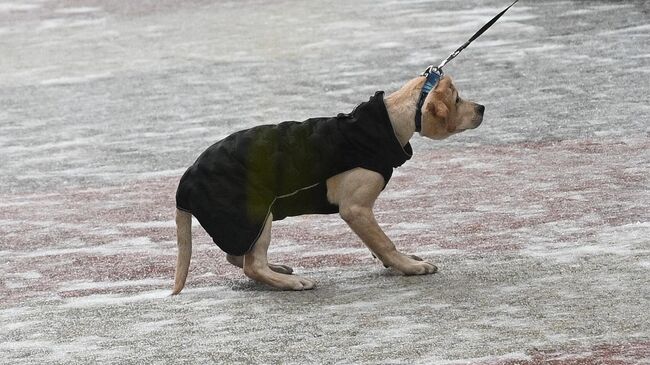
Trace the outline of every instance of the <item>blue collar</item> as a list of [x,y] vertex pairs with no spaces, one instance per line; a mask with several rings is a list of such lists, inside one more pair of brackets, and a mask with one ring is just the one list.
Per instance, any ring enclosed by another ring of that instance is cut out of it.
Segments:
[[415,122],[416,132],[421,132],[422,114],[421,109],[426,98],[429,93],[434,89],[438,82],[442,78],[443,74],[442,69],[433,66],[429,66],[422,74],[421,76],[425,76],[426,80],[421,90],[420,96],[417,105],[415,118]]

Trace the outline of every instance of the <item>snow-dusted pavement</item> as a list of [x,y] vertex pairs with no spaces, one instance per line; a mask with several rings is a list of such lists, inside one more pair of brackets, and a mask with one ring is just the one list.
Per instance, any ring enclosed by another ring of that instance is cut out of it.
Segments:
[[506,4],[500,1],[219,1],[171,1],[30,0],[0,3],[0,364],[136,363],[141,364],[231,363],[580,364],[650,364],[650,128],[650,46],[649,3],[642,1],[521,1],[499,23],[446,68],[464,95],[487,106],[483,126],[441,142],[414,138],[414,158],[398,170],[376,206],[378,220],[400,248],[437,263],[440,273],[424,277],[403,277],[379,265],[337,216],[312,216],[275,223],[271,258],[318,282],[316,290],[298,293],[274,291],[252,282],[231,266],[198,225],[194,231],[195,249],[187,288],[177,297],[169,297],[176,251],[173,220],[175,184],[183,171],[206,146],[233,131],[253,125],[347,112],[378,90],[393,91],[405,81],[446,56]]

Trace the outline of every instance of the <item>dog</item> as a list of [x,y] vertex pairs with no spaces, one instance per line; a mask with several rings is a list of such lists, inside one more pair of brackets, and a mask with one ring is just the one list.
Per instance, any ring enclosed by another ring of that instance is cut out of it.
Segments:
[[[312,118],[302,122],[284,122],[279,124],[259,126],[234,133],[206,149],[180,179],[176,196],[176,218],[178,253],[172,296],[180,293],[186,283],[192,250],[191,223],[193,215],[225,253],[228,262],[243,269],[245,275],[254,280],[282,290],[305,290],[315,288],[312,280],[294,275],[291,267],[268,263],[267,252],[270,244],[272,221],[304,214],[338,214],[383,264],[406,275],[420,275],[436,273],[436,266],[416,256],[399,252],[377,223],[372,207],[390,178],[393,170],[411,157],[412,151],[409,141],[419,128],[419,135],[435,140],[440,140],[469,129],[477,128],[483,121],[484,106],[461,98],[450,76],[441,77],[433,89],[425,97],[423,89],[427,77],[421,76],[410,80],[398,90],[385,97],[383,92],[377,92],[368,102],[362,103],[350,113],[328,118]],[[422,106],[416,116],[419,102]]]

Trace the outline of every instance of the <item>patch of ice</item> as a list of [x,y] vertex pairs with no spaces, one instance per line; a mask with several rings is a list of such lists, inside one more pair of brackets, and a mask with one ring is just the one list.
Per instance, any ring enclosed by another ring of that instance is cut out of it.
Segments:
[[137,229],[158,228],[166,228],[175,227],[175,220],[169,220],[167,221],[160,221],[138,222],[122,223],[117,225],[118,227],[133,228]]
[[638,222],[625,225],[613,227],[610,227],[601,231],[599,235],[599,241],[605,244],[616,245],[624,244],[625,245],[638,244],[639,246],[648,248],[647,253],[650,248],[650,222]]
[[336,304],[322,307],[324,310],[328,310],[339,313],[348,312],[346,311],[354,310],[354,311],[371,309],[379,305],[378,303],[371,301],[365,301],[357,300],[348,303]]
[[6,287],[10,289],[19,289],[27,287],[27,284],[23,282],[18,281],[14,281],[4,280],[3,282]]
[[142,180],[149,180],[157,178],[166,177],[178,176],[180,177],[184,172],[186,168],[182,168],[180,169],[174,169],[160,170],[148,172],[139,173],[135,175],[135,178]]
[[473,162],[467,163],[462,166],[463,168],[467,169],[471,169],[488,170],[494,166],[493,164],[475,161]]
[[572,16],[588,14],[594,11],[590,9],[579,9],[577,10],[570,10],[564,11],[560,14],[557,14],[557,16],[562,17],[568,17]]
[[418,223],[403,222],[395,224],[390,228],[394,229],[409,230],[427,230],[431,228],[431,224],[422,223]]
[[174,319],[169,319],[167,320],[163,320],[147,322],[139,322],[135,323],[131,328],[132,331],[139,334],[144,334],[144,335],[165,330],[170,326],[179,323],[179,321]]
[[444,249],[437,246],[428,245],[426,246],[420,246],[416,248],[417,249],[411,253],[421,256],[425,256],[421,258],[426,259],[426,256],[432,256],[455,255],[463,255],[467,253],[463,250],[453,249]]
[[511,316],[500,314],[492,315],[488,317],[484,317],[483,319],[477,320],[477,324],[484,326],[487,326],[495,328],[507,328],[508,330],[512,330],[512,328],[527,328],[531,326],[531,322],[529,318],[518,318]]
[[614,30],[606,31],[601,32],[600,35],[616,35],[632,33],[647,34],[650,29],[650,24],[645,24],[641,25],[623,28]]
[[33,271],[30,271],[26,272],[11,273],[5,274],[10,277],[14,277],[24,279],[31,279],[29,280],[38,279],[42,277],[42,276],[39,272]]
[[63,308],[80,308],[98,306],[123,305],[143,301],[159,300],[164,299],[170,296],[170,290],[156,290],[154,291],[150,291],[139,294],[122,296],[123,295],[93,295],[82,297],[68,299],[65,304],[62,305]]
[[610,12],[608,11],[618,10],[635,6],[636,5],[630,4],[605,4],[601,5],[595,6],[592,8],[595,10],[601,11],[605,11]]
[[77,337],[70,341],[53,343],[49,348],[52,351],[49,357],[49,360],[60,362],[59,361],[70,363],[74,355],[92,353],[95,357],[115,359],[121,352],[120,350],[113,348],[103,348],[101,345],[105,338],[94,335],[86,336]]
[[476,160],[475,158],[465,157],[454,157],[456,158],[451,158],[446,161],[449,164],[457,164],[464,165],[464,164],[469,162],[470,163],[476,162]]
[[100,144],[101,140],[99,137],[80,137],[76,136],[73,138],[54,142],[48,141],[44,141],[40,144],[20,145],[10,146],[4,149],[9,153],[14,153],[37,152],[56,149],[55,150]]
[[119,288],[135,286],[149,286],[168,285],[170,280],[154,279],[142,279],[140,280],[119,281],[97,282],[92,282],[80,281],[61,283],[59,286],[59,291],[85,290],[96,289],[100,289]]
[[99,25],[105,23],[105,19],[101,18],[93,19],[75,20],[71,20],[66,18],[54,18],[52,19],[43,20],[37,30],[42,31],[49,31],[54,30],[60,28],[73,28],[90,26]]
[[474,209],[478,212],[497,213],[501,213],[514,215],[518,217],[528,217],[537,215],[541,214],[545,212],[545,207],[539,204],[531,204],[527,206],[517,205],[513,203],[509,204],[505,202],[499,202],[499,204],[475,204]]
[[[379,199],[382,200],[386,199],[402,200],[406,200],[414,197],[434,194],[430,186],[420,186],[422,187],[410,188],[412,189],[394,190],[389,187],[381,195]],[[441,178],[430,178],[432,182],[431,184],[435,186],[436,183],[442,180]]]
[[410,223],[404,222],[402,223],[395,224],[389,227],[384,228],[385,233],[389,236],[396,237],[407,234],[420,233],[424,233],[429,231],[433,228],[431,224],[419,223]]
[[0,318],[4,320],[8,320],[17,318],[17,317],[26,315],[30,313],[31,309],[27,307],[16,307],[12,308],[9,308],[0,310]]
[[83,14],[87,13],[98,12],[102,10],[102,8],[98,7],[71,7],[69,8],[63,8],[57,9],[56,8],[55,13],[66,14]]
[[[201,320],[201,325],[207,328],[213,329],[219,326],[225,322],[233,321],[233,316],[227,314],[219,313],[220,314],[215,314]],[[206,308],[214,308],[214,301],[211,301]]]
[[331,97],[340,97],[350,95],[356,94],[356,90],[352,88],[344,88],[336,89],[332,90],[332,89],[325,88],[325,90],[324,94]]
[[16,3],[2,2],[4,3],[0,3],[0,13],[16,12],[21,11],[27,11],[37,9],[41,7],[40,5],[36,4],[26,4]]
[[292,244],[289,244],[279,245],[275,242],[270,246],[269,251],[269,253],[275,253],[273,254],[284,253],[305,252],[309,252],[309,247],[306,245],[301,245],[296,243]]
[[[212,272],[206,272],[206,273],[194,276],[196,277],[194,278],[202,278],[213,277],[218,275]],[[169,281],[165,281],[168,283],[169,283]]]
[[564,244],[558,243],[551,245],[529,245],[521,249],[521,253],[532,257],[543,258],[550,258],[554,259],[558,262],[565,263],[571,262],[581,257],[587,256],[606,255],[615,255],[624,256],[633,255],[636,251],[629,245],[624,244],[614,245],[588,244]]
[[397,48],[401,46],[402,46],[402,44],[397,42],[383,42],[378,44],[377,45],[376,43],[375,48],[382,49],[386,49]]
[[28,327],[34,327],[38,326],[43,322],[39,321],[20,321],[15,319],[17,318],[13,318],[9,321],[2,321],[5,322],[0,324],[0,329],[1,327],[3,331],[11,331],[24,329]]
[[451,360],[436,362],[437,364],[446,365],[465,365],[469,364],[490,363],[499,363],[509,361],[518,361],[527,362],[533,360],[531,356],[521,352],[512,352],[506,354],[494,356],[489,356],[472,358],[456,360]]
[[149,237],[135,237],[133,238],[123,239],[100,245],[69,248],[62,248],[44,249],[33,251],[0,251],[0,256],[9,253],[16,257],[28,258],[54,256],[73,254],[85,254],[108,255],[112,255],[145,251],[150,254],[154,252],[165,252],[166,250],[162,249],[160,245],[152,242]]
[[368,250],[364,248],[334,248],[330,249],[316,251],[305,250],[300,256],[303,257],[321,256],[332,255],[346,255],[363,254],[367,254]]
[[0,349],[9,350],[20,350],[33,349],[37,349],[41,350],[42,349],[49,348],[52,346],[52,342],[48,341],[30,340],[19,340],[17,341],[8,341],[0,342]]
[[318,49],[327,48],[331,48],[335,49],[338,48],[341,43],[342,42],[337,40],[331,39],[323,39],[325,40],[321,40],[310,43],[305,44],[301,46],[301,49],[305,51],[309,51]]
[[54,78],[41,81],[41,85],[47,86],[54,85],[63,85],[84,83],[107,78],[111,77],[113,75],[109,72],[104,72],[106,73],[92,74],[81,76],[71,76]]

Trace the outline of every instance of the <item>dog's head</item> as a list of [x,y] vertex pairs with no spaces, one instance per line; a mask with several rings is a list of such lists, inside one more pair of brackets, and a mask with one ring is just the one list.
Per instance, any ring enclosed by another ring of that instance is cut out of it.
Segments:
[[453,134],[462,132],[464,130],[477,128],[482,123],[485,106],[460,98],[458,91],[449,76],[445,76],[439,80],[435,88],[428,94],[422,107],[422,126],[421,135],[433,139],[443,139]]

